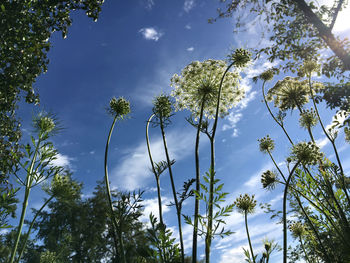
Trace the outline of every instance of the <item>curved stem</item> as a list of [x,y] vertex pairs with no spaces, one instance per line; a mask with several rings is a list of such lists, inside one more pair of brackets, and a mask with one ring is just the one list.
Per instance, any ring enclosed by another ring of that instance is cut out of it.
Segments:
[[11,254],[10,263],[13,263],[15,258],[16,253],[20,239],[21,234],[24,222],[26,211],[28,205],[28,201],[32,182],[33,182],[33,175],[32,175],[34,167],[39,150],[41,142],[41,136],[39,136],[39,137],[31,163],[31,164],[28,171],[26,181],[24,199],[23,201],[21,215],[19,224],[15,243]]
[[[111,215],[110,214],[113,223],[116,230],[118,230],[118,224],[117,223],[115,216],[114,218],[114,213],[112,200],[109,182],[108,173],[108,150],[111,137],[116,121],[118,116],[115,116],[109,132],[106,144],[105,151],[104,164],[105,180],[107,196],[110,209]],[[121,249],[120,247],[121,252],[122,262],[126,263],[126,260],[124,250],[123,243],[120,243]],[[119,233],[118,234],[118,238],[120,237],[120,233]],[[118,251],[118,249],[116,246],[116,251]],[[120,229],[119,228],[119,232],[122,230]]]
[[303,243],[302,240],[301,236],[299,236],[299,240],[303,251],[305,255],[306,260],[308,263],[312,263],[311,262],[309,259],[307,254]]
[[283,124],[280,123],[276,118],[272,112],[270,108],[266,99],[265,92],[264,88],[266,81],[264,81],[262,87],[262,92],[264,101],[267,108],[270,114],[276,123],[280,126],[287,137],[290,143],[293,145],[293,142],[287,132],[283,125]]
[[248,240],[251,253],[253,261],[255,263],[255,257],[253,252],[253,248],[252,246],[250,237],[248,227],[247,217],[247,213],[245,210],[245,223],[247,236]]
[[37,217],[39,216],[39,215],[46,206],[54,197],[55,196],[51,196],[50,198],[45,201],[45,202],[41,207],[36,213],[33,219],[32,220],[28,230],[24,238],[24,240],[22,248],[19,253],[19,255],[16,262],[19,263],[25,249],[27,241],[28,241],[30,235],[31,229],[32,229]]
[[285,182],[286,182],[286,179],[283,173],[275,161],[270,151],[268,149],[268,153],[276,168],[279,172]]
[[[203,97],[200,113],[198,126],[197,129],[195,147],[195,155],[196,177],[196,191],[199,195],[200,191],[200,175],[199,154],[199,149],[200,135],[203,116],[205,103],[205,97]],[[199,199],[194,194],[195,200],[194,222],[193,225],[194,226],[193,231],[192,252],[192,263],[197,263],[197,245],[198,229],[199,207]]]
[[152,170],[154,174],[156,179],[157,189],[158,200],[159,216],[160,223],[163,225],[162,206],[161,194],[160,189],[160,183],[159,176],[161,175],[158,175],[155,169],[154,163],[151,152],[149,138],[149,125],[152,119],[155,115],[156,114],[152,114],[147,121],[146,130],[146,138],[148,153],[152,168]]
[[181,262],[184,263],[184,248],[182,232],[181,215],[181,213],[176,193],[176,191],[171,165],[171,161],[169,155],[165,136],[163,119],[161,115],[159,119],[160,121],[160,126],[162,135],[163,143],[165,151],[168,167],[171,183],[171,184],[173,195],[174,200],[177,213],[177,217],[179,230],[179,235],[181,251]]
[[341,174],[342,188],[346,196],[348,203],[350,203],[350,198],[348,194],[348,190],[346,189],[345,176],[344,172],[340,159],[335,143],[335,139],[331,138],[326,130],[320,117],[316,103],[312,89],[311,76],[310,74],[308,77],[309,85],[310,95],[312,99],[315,110],[316,113],[322,129],[324,133],[328,139],[331,143],[336,157]]
[[295,169],[296,169],[300,162],[298,161],[294,166],[291,171],[286,182],[283,199],[283,263],[287,263],[287,229],[286,210],[287,196],[289,184]]

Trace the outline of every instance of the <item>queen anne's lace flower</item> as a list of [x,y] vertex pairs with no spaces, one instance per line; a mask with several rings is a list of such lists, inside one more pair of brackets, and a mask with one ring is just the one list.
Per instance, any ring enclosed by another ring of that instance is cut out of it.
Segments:
[[122,97],[121,97],[117,99],[114,96],[110,101],[109,106],[110,106],[108,110],[111,115],[119,118],[122,119],[127,115],[130,113],[130,105],[129,101],[128,101]]
[[293,145],[292,150],[291,159],[294,161],[299,161],[301,164],[306,165],[315,165],[317,164],[319,160],[323,158],[323,154],[320,152],[320,148],[315,144],[311,142],[300,142],[300,143]]
[[268,136],[261,138],[263,139],[258,139],[259,143],[259,148],[261,152],[266,153],[272,152],[274,149],[274,145],[275,147],[274,141],[267,135]]
[[[176,74],[171,78],[171,85],[174,89],[171,94],[176,100],[175,106],[177,110],[189,109],[195,117],[199,117],[203,99],[204,101],[204,116],[208,118],[214,118],[216,111],[218,93],[221,79],[227,67],[225,62],[220,60],[207,60],[203,62],[194,61],[183,69],[180,76]],[[238,86],[239,75],[235,72],[227,72],[222,87],[219,112],[219,116],[223,117],[228,114],[228,110],[238,103],[244,96],[244,89]]]
[[234,204],[239,212],[244,214],[245,213],[249,214],[254,212],[257,202],[254,195],[250,196],[248,194],[244,194],[239,196],[234,203]]
[[262,174],[261,181],[262,184],[264,189],[273,190],[275,187],[278,181],[276,180],[278,179],[276,173],[272,172],[274,171],[267,170]]
[[295,223],[292,223],[289,227],[293,237],[296,238],[303,237],[301,236],[305,235],[306,231],[305,227],[302,223],[298,222],[293,222]]
[[317,126],[316,125],[318,121],[317,115],[315,110],[311,108],[310,110],[307,110],[301,113],[300,116],[299,122],[301,127],[306,128],[304,129],[309,129],[315,126]]
[[[307,80],[300,80],[299,78],[287,77],[282,80],[277,82],[274,87],[269,90],[267,96],[267,100],[273,100],[276,107],[283,111],[292,110],[296,108],[302,108],[304,104],[308,103],[310,98],[310,90],[309,85]],[[323,89],[323,85],[319,83],[313,83],[312,91],[315,93],[322,89]]]

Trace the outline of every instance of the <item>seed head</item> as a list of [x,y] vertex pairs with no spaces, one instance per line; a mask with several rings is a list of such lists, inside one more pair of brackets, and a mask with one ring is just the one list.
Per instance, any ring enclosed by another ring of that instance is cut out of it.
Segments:
[[238,197],[234,203],[238,211],[239,212],[244,214],[245,213],[250,214],[248,213],[253,213],[257,202],[254,198],[255,197],[254,195],[250,196],[248,194],[244,194],[243,196],[241,195]]

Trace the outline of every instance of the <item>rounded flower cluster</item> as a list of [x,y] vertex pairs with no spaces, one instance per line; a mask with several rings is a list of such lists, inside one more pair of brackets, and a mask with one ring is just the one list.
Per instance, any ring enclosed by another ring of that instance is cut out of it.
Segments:
[[267,94],[267,100],[274,100],[274,105],[283,111],[292,110],[296,108],[300,108],[309,101],[309,87],[307,79],[302,81],[297,78],[287,77],[282,80],[277,82],[274,87],[269,90]]
[[153,113],[155,114],[157,118],[168,118],[171,116],[172,110],[172,104],[169,96],[165,95],[166,94],[162,94],[158,96],[153,100],[153,105],[154,105],[153,109]]
[[56,127],[54,119],[48,116],[47,114],[42,113],[35,117],[34,120],[34,128],[41,133],[48,133],[52,132],[55,128]]
[[299,161],[301,164],[306,165],[315,165],[317,164],[319,160],[323,158],[323,154],[320,152],[320,148],[315,144],[311,142],[300,142],[292,147],[291,159],[294,161]]
[[302,237],[306,232],[305,226],[300,222],[296,222],[292,223],[289,227],[289,228],[291,232],[293,237],[296,238]]
[[314,72],[320,72],[320,63],[319,65],[316,61],[308,60],[309,61],[305,61],[303,65],[299,68],[298,73],[299,76],[312,76],[310,75]]
[[239,212],[244,214],[245,213],[250,214],[248,213],[253,213],[256,206],[257,202],[254,198],[255,197],[254,195],[250,196],[248,194],[244,194],[239,196],[234,203],[234,204]]
[[130,105],[129,101],[128,101],[122,97],[121,97],[117,99],[114,96],[110,101],[109,106],[110,106],[108,110],[111,115],[115,117],[117,117],[123,119],[126,115],[130,113]]
[[[203,62],[194,61],[183,69],[180,76],[176,74],[171,78],[171,85],[174,89],[171,94],[176,100],[175,106],[176,110],[190,110],[195,118],[199,117],[202,105],[204,103],[203,113],[206,118],[214,118],[216,113],[217,101],[221,80],[227,67],[225,62],[220,60],[207,60]],[[235,72],[227,72],[224,79],[222,86],[219,112],[219,116],[223,117],[228,114],[228,110],[238,103],[244,96],[244,89],[238,86],[239,75]]]
[[259,78],[264,81],[268,81],[273,79],[274,75],[274,71],[271,69],[268,70],[260,74]]
[[301,113],[300,116],[299,122],[301,127],[306,128],[304,129],[309,129],[317,125],[318,120],[316,112],[312,107],[310,110],[306,110]]
[[79,195],[80,188],[79,184],[71,180],[68,176],[56,174],[53,178],[51,184],[51,189],[52,195],[53,195],[57,198],[67,198]]
[[263,139],[258,139],[259,143],[259,148],[261,152],[265,153],[272,152],[274,149],[274,145],[275,147],[274,141],[267,135],[268,136],[261,138]]
[[251,61],[251,56],[253,55],[249,51],[242,48],[238,48],[240,49],[236,49],[229,57],[229,61],[233,63],[237,67],[243,68],[244,67]]
[[268,170],[264,172],[261,177],[261,182],[263,186],[264,189],[273,190],[275,187],[278,181],[277,181],[278,179],[277,174],[270,170]]

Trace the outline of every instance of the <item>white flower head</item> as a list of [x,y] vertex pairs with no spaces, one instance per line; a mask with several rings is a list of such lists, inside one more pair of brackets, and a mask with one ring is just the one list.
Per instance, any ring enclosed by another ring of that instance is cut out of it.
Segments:
[[[212,60],[210,59],[203,62],[195,61],[186,66],[182,71],[180,76],[175,73],[171,79],[171,85],[174,89],[171,94],[176,99],[175,106],[175,110],[190,110],[195,118],[200,115],[202,104],[204,103],[203,113],[206,118],[214,118],[216,111],[218,94],[220,86],[220,83],[227,66],[225,62],[221,60]],[[245,93],[243,88],[239,87],[239,74],[236,72],[232,72],[228,71],[225,77],[222,86],[219,112],[219,116],[223,117],[228,114],[228,110],[237,104],[244,97]]]

